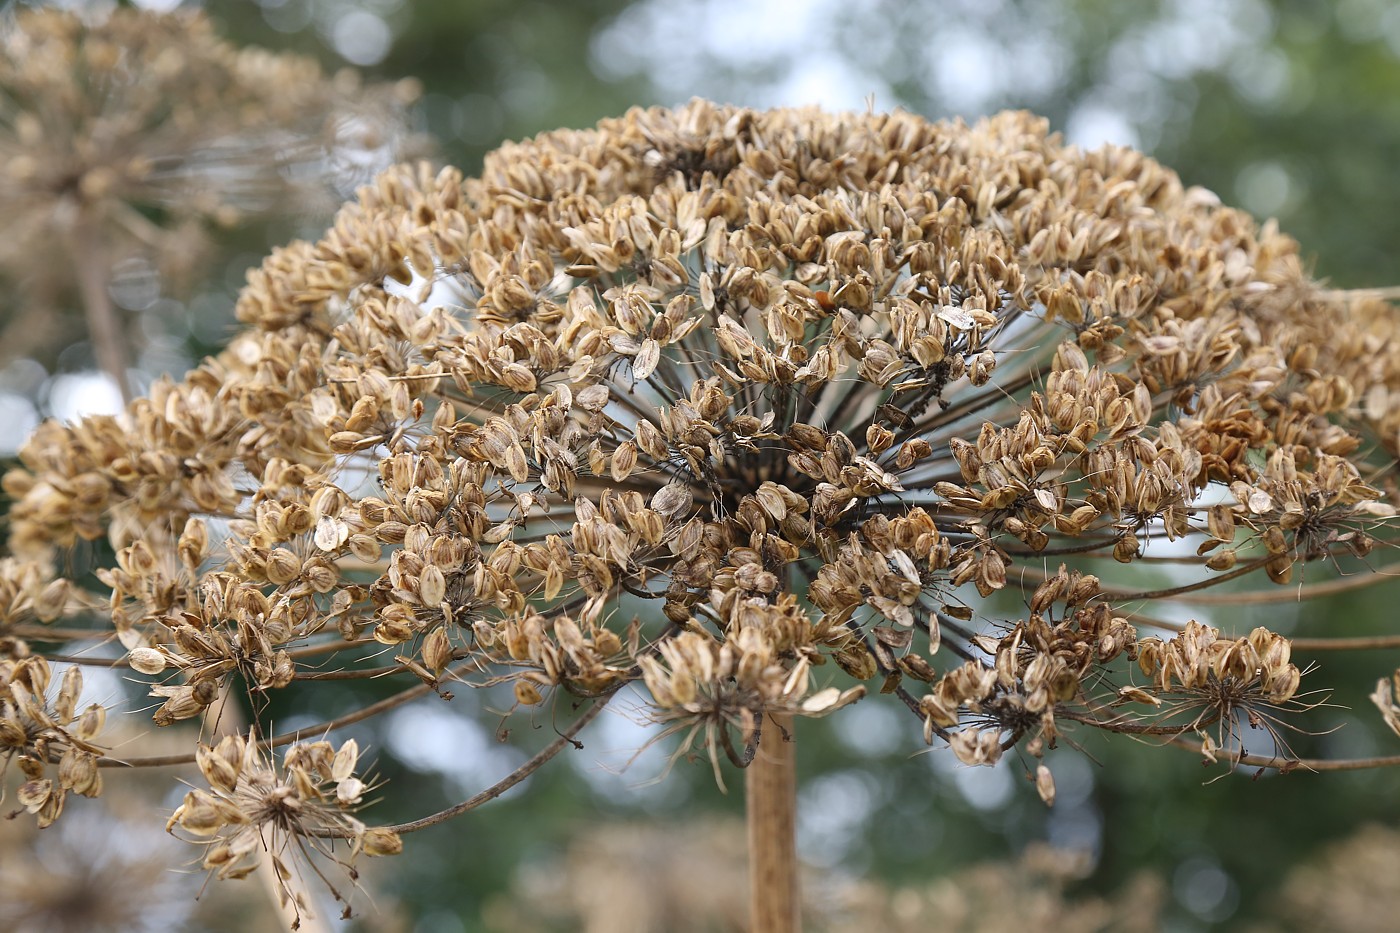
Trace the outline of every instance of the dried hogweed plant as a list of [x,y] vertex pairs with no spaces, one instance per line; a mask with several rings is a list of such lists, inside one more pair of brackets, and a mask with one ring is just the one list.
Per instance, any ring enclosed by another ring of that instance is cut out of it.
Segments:
[[[1303,690],[1287,639],[1263,629],[1231,635],[1199,622],[1173,629],[1150,609],[1248,576],[1260,586],[1217,599],[1287,599],[1380,577],[1393,543],[1400,413],[1400,355],[1394,311],[1375,296],[1333,293],[1308,280],[1294,244],[1132,150],[1070,148],[1025,113],[940,125],[909,115],[740,110],[696,102],[502,147],[477,179],[400,167],[363,189],[320,243],[293,242],[251,273],[236,310],[246,330],[181,382],[160,382],[121,415],[40,427],[4,487],[14,499],[1,619],[9,656],[5,742],[29,778],[20,801],[47,822],[103,768],[149,763],[109,753],[74,711],[41,706],[36,645],[92,633],[50,624],[96,605],[158,700],[157,725],[197,716],[230,689],[250,697],[251,733],[194,751],[211,789],[193,791],[170,823],[209,844],[205,865],[222,875],[241,874],[252,846],[376,854],[397,850],[400,836],[494,798],[560,750],[626,685],[636,685],[684,750],[763,774],[791,747],[793,718],[825,715],[877,692],[905,705],[928,741],[980,766],[1019,746],[1042,797],[1054,800],[1053,775],[1039,760],[1066,730],[1096,729],[1181,743],[1223,763],[1280,768],[1367,765],[1296,760],[1284,734],[1318,697]],[[582,710],[555,741],[502,783],[444,812],[373,831],[352,814],[364,794],[353,745],[290,744],[450,686],[506,684],[521,705]],[[319,728],[275,737],[258,714],[266,694],[314,689],[316,680],[398,676],[402,692]],[[102,537],[116,550],[98,589],[51,575],[61,549]]]
[[121,9],[85,15],[42,8],[0,16],[0,207],[8,234],[0,244],[0,270],[20,286],[25,297],[1,334],[8,345],[36,349],[45,336],[65,332],[51,323],[76,284],[100,363],[126,393],[127,338],[108,294],[113,263],[138,256],[175,279],[190,277],[210,227],[229,227],[246,218],[332,207],[335,185],[354,180],[358,166],[387,165],[406,145],[403,106],[416,92],[412,83],[363,86],[351,70],[328,78],[313,59],[226,44],[202,15]]

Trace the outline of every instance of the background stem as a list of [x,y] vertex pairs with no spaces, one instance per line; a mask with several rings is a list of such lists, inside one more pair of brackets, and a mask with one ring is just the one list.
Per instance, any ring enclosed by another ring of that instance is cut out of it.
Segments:
[[750,859],[752,933],[799,933],[801,927],[795,830],[796,792],[795,737],[792,716],[772,716],[765,726],[755,758],[745,771],[748,844]]
[[88,333],[98,364],[118,385],[124,405],[132,400],[128,377],[129,358],[125,332],[108,292],[110,263],[94,230],[94,221],[83,216],[73,234],[72,245]]

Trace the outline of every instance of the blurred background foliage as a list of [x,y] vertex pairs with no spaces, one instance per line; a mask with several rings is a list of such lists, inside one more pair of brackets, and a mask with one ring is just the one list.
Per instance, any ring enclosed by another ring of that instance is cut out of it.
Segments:
[[[1400,145],[1400,5],[1380,0],[864,0],[461,0],[207,0],[201,5],[229,41],[314,55],[330,73],[349,64],[370,77],[421,81],[416,129],[435,140],[435,158],[473,171],[497,142],[560,126],[581,127],[635,104],[674,104],[694,95],[758,106],[817,102],[829,108],[905,107],[930,117],[968,117],[1012,106],[1041,112],[1073,142],[1134,144],[1260,218],[1276,218],[1314,260],[1315,274],[1341,288],[1395,285],[1400,236],[1392,166]],[[894,929],[900,914],[960,916],[951,898],[1004,884],[1006,897],[1069,898],[1080,929],[1123,929],[1134,914],[1146,929],[1314,929],[1327,892],[1358,905],[1345,930],[1391,929],[1395,912],[1373,874],[1400,859],[1396,833],[1361,826],[1400,820],[1395,773],[1227,775],[1190,753],[1122,741],[1076,749],[1072,733],[1050,760],[1060,792],[1054,809],[1043,808],[1015,755],[995,769],[965,769],[944,753],[919,754],[919,723],[879,699],[802,726],[800,847],[820,890],[841,901],[824,920],[814,902],[812,929]],[[717,815],[739,813],[742,795],[717,792],[708,765],[677,761],[663,781],[668,756],[624,708],[584,733],[587,748],[540,772],[501,801],[408,839],[408,855],[376,866],[365,882],[376,898],[357,928],[425,933],[517,929],[592,929],[585,888],[613,868],[657,894],[640,928],[731,930],[743,886],[724,881],[725,840],[714,838]],[[418,788],[412,811],[371,810],[373,822],[414,818],[477,792],[554,736],[552,710],[502,719],[511,698],[462,690],[451,705],[428,700],[351,731],[378,754],[380,776]],[[219,259],[193,288],[148,278],[124,311],[146,377],[180,371],[219,346],[233,327],[231,308],[245,269],[291,236],[314,237],[329,217],[312,211],[221,232]],[[81,332],[51,352],[16,358],[0,347],[0,454],[12,454],[39,414],[68,417],[114,404]],[[1394,653],[1321,654],[1312,681],[1336,687],[1329,735],[1290,737],[1298,755],[1355,756],[1396,750],[1365,696],[1400,660]],[[1393,629],[1395,583],[1328,601],[1179,611],[1240,632],[1262,622],[1297,636]],[[711,890],[700,900],[664,893],[677,883],[661,855],[629,870],[626,854],[644,845],[705,870],[678,873]],[[311,718],[278,717],[291,729],[363,704],[363,692],[318,683]],[[1020,857],[1040,842],[1080,854],[1074,868],[1045,883]],[[962,884],[969,867],[986,860],[1012,867]],[[177,0],[134,4],[171,9]]]

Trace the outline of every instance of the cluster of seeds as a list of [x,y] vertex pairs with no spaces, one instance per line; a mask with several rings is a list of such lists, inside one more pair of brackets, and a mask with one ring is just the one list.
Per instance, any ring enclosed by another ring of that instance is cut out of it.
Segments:
[[61,814],[68,791],[95,798],[104,786],[96,761],[104,752],[95,742],[106,722],[106,709],[97,703],[80,710],[78,705],[83,683],[81,670],[68,666],[53,697],[48,696],[52,678],[51,668],[43,656],[33,655],[19,659],[0,659],[0,776],[16,761],[25,780],[16,793],[23,810],[35,815],[40,828],[52,824]]
[[[284,755],[281,773],[263,759],[257,743],[233,734],[212,747],[200,745],[197,754],[198,765],[212,791],[190,790],[168,821],[167,829],[179,828],[205,845],[204,867],[222,878],[242,878],[256,869],[267,851],[280,878],[289,878],[292,870],[284,860],[288,848],[322,847],[321,839],[350,839],[351,857],[362,852],[368,855],[396,854],[403,846],[398,836],[389,830],[368,828],[350,814],[368,788],[354,773],[360,750],[353,739],[337,748],[324,741],[292,745]],[[297,904],[298,912],[308,909],[306,903]],[[279,888],[286,897],[289,887]]]
[[[1382,301],[1330,293],[1308,280],[1293,244],[1132,150],[1070,148],[1028,114],[1003,114],[969,127],[911,116],[730,109],[699,101],[502,147],[477,177],[400,167],[364,189],[319,243],[292,243],[251,273],[236,310],[247,329],[180,383],[161,382],[120,416],[42,427],[10,477],[12,549],[34,556],[105,535],[119,555],[105,575],[113,619],[135,670],[158,679],[159,722],[192,715],[224,690],[296,690],[319,678],[404,676],[415,690],[509,682],[525,706],[559,693],[603,698],[630,682],[646,686],[659,722],[740,765],[775,735],[769,715],[824,715],[875,691],[893,695],[966,763],[991,763],[1017,743],[1038,759],[1068,723],[1136,734],[1198,735],[1208,752],[1256,721],[1240,717],[1294,703],[1299,677],[1284,640],[1261,630],[1237,640],[1195,623],[1169,641],[1138,636],[1151,603],[1258,572],[1278,583],[1393,544],[1400,420],[1400,329]],[[176,821],[240,828],[263,822],[230,778],[207,773],[222,803],[195,797]],[[255,742],[219,753],[233,769]],[[1036,785],[1052,800],[1050,771],[1037,764]],[[1119,563],[1136,566],[1115,583],[1100,578]],[[330,832],[289,821],[287,832]]]

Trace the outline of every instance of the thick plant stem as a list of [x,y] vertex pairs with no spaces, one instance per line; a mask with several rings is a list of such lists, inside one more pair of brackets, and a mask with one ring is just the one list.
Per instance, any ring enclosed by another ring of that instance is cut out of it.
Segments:
[[108,292],[110,266],[89,219],[80,219],[72,243],[79,285],[89,337],[98,363],[102,370],[116,382],[124,403],[129,403],[132,398],[128,380],[128,353],[125,332]]
[[750,872],[752,933],[799,933],[801,927],[796,836],[796,780],[795,739],[792,716],[771,716],[767,721],[754,759],[746,770],[746,802]]

